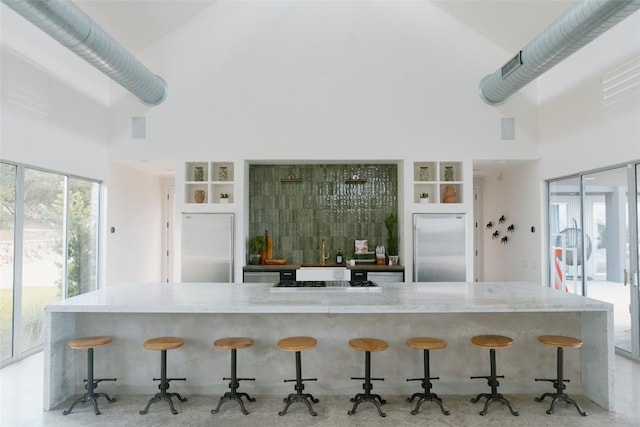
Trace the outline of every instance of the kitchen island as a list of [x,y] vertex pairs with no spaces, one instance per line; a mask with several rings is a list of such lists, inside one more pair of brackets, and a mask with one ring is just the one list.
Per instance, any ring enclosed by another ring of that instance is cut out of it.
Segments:
[[550,389],[550,383],[535,382],[533,378],[555,378],[556,350],[538,343],[537,335],[550,334],[580,337],[584,342],[582,349],[565,351],[565,377],[571,379],[567,392],[574,396],[583,395],[608,410],[613,410],[614,352],[611,304],[527,283],[386,283],[375,292],[347,289],[324,288],[275,292],[269,284],[227,284],[209,283],[157,284],[129,283],[103,289],[46,306],[44,362],[44,409],[49,410],[81,391],[86,369],[86,353],[69,349],[67,340],[82,336],[112,335],[112,345],[96,349],[95,377],[117,377],[117,382],[101,383],[99,391],[117,394],[153,394],[158,385],[151,380],[159,374],[159,354],[143,349],[142,341],[155,336],[177,336],[185,339],[185,345],[168,353],[168,376],[188,378],[186,382],[172,383],[172,389],[188,396],[195,394],[219,396],[229,387],[221,378],[229,373],[229,353],[213,348],[212,342],[221,337],[246,336],[254,339],[254,345],[238,352],[238,375],[257,378],[255,382],[241,382],[241,390],[253,394],[288,395],[291,387],[282,380],[295,377],[294,361],[290,354],[277,350],[276,342],[286,336],[307,335],[317,338],[318,346],[304,354],[303,367],[305,377],[319,379],[307,387],[313,395],[354,394],[361,389],[360,381],[351,381],[351,376],[363,376],[364,355],[348,348],[348,340],[355,337],[373,337],[388,340],[389,350],[372,355],[372,371],[386,380],[374,383],[378,394],[412,395],[417,385],[404,380],[421,375],[422,353],[407,347],[405,339],[415,336],[433,336],[447,340],[446,349],[432,352],[432,374],[441,378],[435,385],[438,395],[471,395],[487,391],[486,380],[470,380],[471,375],[489,375],[488,351],[472,346],[470,337],[481,334],[502,334],[514,338],[514,347],[497,352],[498,374],[506,377],[500,380],[500,391],[505,394],[539,394]]

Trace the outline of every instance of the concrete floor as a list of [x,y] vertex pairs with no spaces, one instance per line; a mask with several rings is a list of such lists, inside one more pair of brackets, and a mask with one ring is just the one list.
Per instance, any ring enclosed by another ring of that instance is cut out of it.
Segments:
[[[468,396],[441,396],[451,415],[444,416],[433,402],[423,404],[418,415],[410,415],[414,405],[405,401],[406,396],[384,396],[388,402],[383,408],[387,413],[387,418],[381,418],[372,404],[364,402],[353,416],[346,415],[352,405],[349,401],[350,395],[361,391],[361,384],[354,382],[353,389],[345,390],[345,396],[317,396],[321,401],[313,406],[319,415],[312,417],[303,403],[293,404],[285,416],[277,415],[283,406],[282,398],[275,396],[256,396],[257,402],[245,404],[251,414],[243,415],[234,402],[225,403],[218,414],[213,415],[209,412],[215,407],[219,396],[187,396],[189,401],[175,404],[179,413],[173,416],[164,402],[154,404],[147,415],[139,415],[138,411],[142,409],[155,390],[154,386],[150,386],[150,395],[115,396],[117,401],[109,404],[101,397],[99,404],[102,414],[95,417],[91,405],[79,403],[70,415],[64,416],[62,412],[71,400],[52,411],[42,411],[43,354],[38,354],[0,370],[0,423],[3,427],[64,426],[134,426],[138,427],[167,425],[178,426],[362,426],[372,427],[392,425],[396,427],[411,426],[418,424],[433,426],[480,426],[489,425],[512,426],[579,426],[583,427],[620,426],[640,426],[640,364],[616,355],[616,413],[607,412],[582,396],[573,396],[588,413],[588,417],[581,417],[574,408],[562,403],[558,404],[553,415],[546,415],[550,400],[537,404],[530,395],[506,396],[520,413],[518,417],[511,416],[505,406],[495,403],[490,406],[487,415],[479,416],[483,403],[471,404]],[[251,393],[251,383],[242,384],[240,391]],[[314,382],[309,382],[304,392],[314,393]],[[179,391],[179,382],[170,391]],[[566,391],[571,394],[570,382]],[[437,380],[433,390],[437,393]]]

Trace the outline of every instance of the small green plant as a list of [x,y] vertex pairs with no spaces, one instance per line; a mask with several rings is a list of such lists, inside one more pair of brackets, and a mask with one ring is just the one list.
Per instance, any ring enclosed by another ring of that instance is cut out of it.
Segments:
[[221,193],[220,196],[221,199],[227,199],[229,198],[229,194],[227,193]]
[[263,235],[257,235],[249,238],[248,243],[249,254],[259,255],[267,249],[267,245]]
[[397,225],[397,217],[393,214],[391,214],[385,218],[385,225],[387,229],[388,236],[387,243],[387,248],[388,254],[393,256],[398,255],[398,248]]
[[425,199],[429,198],[429,194],[427,193],[421,193],[420,196],[421,199]]

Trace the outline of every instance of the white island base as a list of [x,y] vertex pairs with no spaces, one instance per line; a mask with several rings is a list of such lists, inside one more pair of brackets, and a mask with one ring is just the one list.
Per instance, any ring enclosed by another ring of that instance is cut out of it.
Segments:
[[319,345],[302,353],[303,378],[319,378],[306,385],[306,391],[317,396],[355,394],[361,391],[363,382],[349,379],[364,376],[364,353],[350,350],[348,340],[357,337],[381,338],[390,344],[387,350],[371,354],[372,375],[386,380],[373,382],[375,392],[382,395],[410,395],[420,390],[420,383],[405,380],[422,376],[422,352],[408,347],[405,339],[416,336],[430,336],[447,340],[448,347],[431,352],[431,374],[441,378],[434,382],[434,392],[444,395],[472,395],[489,391],[486,380],[469,377],[489,374],[489,351],[471,345],[470,338],[476,334],[506,334],[514,339],[513,347],[496,351],[498,374],[502,376],[499,392],[506,394],[540,394],[553,389],[550,382],[535,382],[534,378],[555,378],[556,350],[537,342],[538,335],[567,335],[581,338],[585,343],[581,349],[565,351],[565,378],[571,379],[566,392],[573,396],[583,395],[607,410],[613,410],[614,351],[612,333],[612,308],[610,304],[529,284],[515,283],[454,283],[410,284],[384,284],[382,292],[344,292],[319,289],[286,293],[270,291],[270,284],[127,284],[97,291],[47,306],[46,313],[44,408],[50,410],[72,396],[83,392],[82,380],[86,374],[86,352],[68,349],[67,341],[75,337],[105,335],[113,336],[112,344],[95,350],[95,377],[117,377],[117,382],[100,383],[100,391],[112,394],[155,394],[160,368],[160,352],[144,350],[142,341],[157,336],[177,336],[185,339],[185,346],[167,352],[168,377],[186,377],[188,381],[171,383],[171,390],[186,395],[211,395],[214,400],[228,390],[228,382],[221,379],[230,373],[230,352],[213,347],[213,341],[222,337],[245,336],[254,339],[254,346],[238,351],[238,376],[256,378],[255,382],[241,382],[240,392],[285,396],[293,392],[293,385],[282,380],[295,378],[295,360],[292,353],[278,350],[275,343],[283,337],[305,335],[316,337]]

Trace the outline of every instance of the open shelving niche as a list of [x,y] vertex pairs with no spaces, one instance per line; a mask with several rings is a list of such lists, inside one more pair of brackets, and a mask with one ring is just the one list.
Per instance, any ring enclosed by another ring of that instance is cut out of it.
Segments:
[[455,189],[457,199],[455,203],[463,203],[463,162],[459,161],[425,161],[423,162],[414,162],[413,174],[414,188],[414,203],[426,203],[421,200],[420,195],[424,193],[429,194],[429,203],[434,204],[442,204],[443,200],[444,190],[446,186],[451,186]]
[[[203,204],[214,204],[233,203],[234,199],[234,162],[208,162],[194,161],[185,163],[185,174],[184,178],[185,198],[185,203],[191,203],[196,204],[195,195],[197,190],[203,190],[205,193]],[[197,180],[196,171],[198,168],[202,168],[202,180]],[[221,194],[223,193],[229,195],[227,202],[222,201]]]

